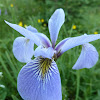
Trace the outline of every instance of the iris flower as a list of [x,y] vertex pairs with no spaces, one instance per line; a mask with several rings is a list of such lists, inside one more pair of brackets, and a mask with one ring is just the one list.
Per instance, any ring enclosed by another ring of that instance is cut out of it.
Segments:
[[[66,38],[60,42],[56,45],[56,41],[58,36],[59,31],[65,20],[65,14],[63,10],[63,9],[60,8],[55,11],[49,20],[48,25],[49,31],[50,33],[51,43],[47,36],[43,34],[38,32],[34,27],[30,26],[29,26],[26,28],[24,28],[18,25],[10,23],[6,21],[5,22],[11,27],[17,31],[25,37],[17,37],[14,42],[13,45],[13,51],[15,58],[21,62],[28,63],[24,66],[23,66],[18,75],[17,82],[17,88],[19,93],[24,100],[62,100],[61,83],[60,75],[58,70],[56,62],[55,62],[57,58],[61,56],[63,53],[72,48],[76,46],[82,45],[82,50],[80,55],[77,61],[73,67],[73,69],[90,68],[95,65],[98,59],[98,53],[93,45],[88,42],[90,42],[96,40],[100,38],[100,35],[98,34],[94,35],[83,35],[75,37],[72,37]],[[34,51],[34,44],[38,45],[37,46],[37,47]],[[34,55],[35,59],[31,60]]]

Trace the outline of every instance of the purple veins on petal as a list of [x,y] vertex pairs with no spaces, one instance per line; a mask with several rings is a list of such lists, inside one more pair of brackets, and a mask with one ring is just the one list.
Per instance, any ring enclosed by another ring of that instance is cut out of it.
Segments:
[[92,44],[87,43],[82,46],[82,50],[80,55],[77,61],[73,67],[73,69],[79,69],[86,68],[90,68],[94,66],[98,60],[99,55],[98,54],[97,50],[95,48]]
[[61,82],[59,72],[56,64],[53,60],[46,58],[36,57],[38,58],[36,58],[30,62],[25,65],[21,70],[19,73],[17,81],[17,87],[19,92],[21,96],[24,100],[62,100],[61,87]]

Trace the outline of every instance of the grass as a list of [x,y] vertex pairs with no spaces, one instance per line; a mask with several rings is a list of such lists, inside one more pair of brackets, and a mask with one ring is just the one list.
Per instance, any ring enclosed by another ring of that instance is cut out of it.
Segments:
[[[47,35],[50,39],[48,28],[47,26],[44,27],[44,23],[38,23],[38,19],[42,19],[42,17],[45,21],[45,24],[47,25],[50,17],[57,7],[58,8],[63,8],[65,12],[66,18],[64,25],[61,28],[58,38],[57,43],[66,37],[77,36],[81,35],[85,33],[90,34],[94,34],[92,33],[96,32],[100,33],[100,6],[99,8],[100,1],[96,0],[90,0],[92,1],[86,0],[62,0],[62,2],[59,0],[29,0],[31,1],[25,0],[1,0],[0,3],[1,14],[0,17],[0,72],[3,72],[3,76],[0,80],[0,84],[6,85],[5,86],[5,88],[0,88],[0,100],[22,100],[17,91],[17,85],[16,87],[18,73],[22,67],[22,66],[26,64],[21,63],[15,59],[13,54],[12,49],[13,42],[16,37],[21,36],[19,33],[12,29],[7,25],[4,23],[4,19],[10,22],[18,24],[21,20],[23,24],[23,27],[25,23],[27,25],[31,25],[36,28],[37,28],[38,31],[43,33]],[[62,86],[62,90],[63,100],[99,100],[100,98],[100,59],[94,67],[90,69],[72,70],[72,67],[75,63],[81,51],[81,46],[79,46],[65,52],[57,61],[57,63],[59,70],[61,78]],[[100,40],[96,40],[98,41],[92,42],[92,43],[96,48],[99,54],[100,54],[100,48],[99,44]],[[76,29],[74,31],[72,28],[73,25],[76,25]],[[10,4],[13,4],[13,7],[10,6]],[[5,11],[7,11],[7,14],[5,14]]]

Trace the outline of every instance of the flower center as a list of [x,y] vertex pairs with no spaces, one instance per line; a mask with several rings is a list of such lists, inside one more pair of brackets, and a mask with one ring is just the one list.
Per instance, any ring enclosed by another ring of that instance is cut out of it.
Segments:
[[49,70],[51,66],[52,60],[47,58],[41,58],[40,63],[40,68],[42,80],[48,72],[48,70]]

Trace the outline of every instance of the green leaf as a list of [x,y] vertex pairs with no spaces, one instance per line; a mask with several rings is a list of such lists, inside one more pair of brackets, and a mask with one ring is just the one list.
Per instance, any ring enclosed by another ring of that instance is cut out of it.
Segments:
[[20,100],[15,96],[13,95],[11,96],[13,100]]
[[7,92],[3,92],[1,93],[0,91],[0,100],[5,100],[6,96],[7,96]]

